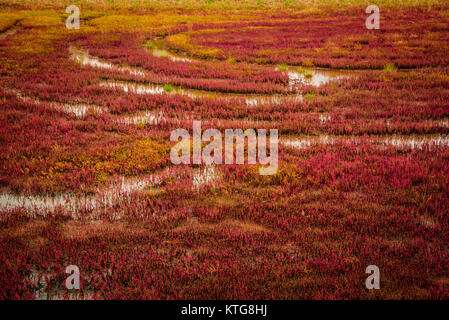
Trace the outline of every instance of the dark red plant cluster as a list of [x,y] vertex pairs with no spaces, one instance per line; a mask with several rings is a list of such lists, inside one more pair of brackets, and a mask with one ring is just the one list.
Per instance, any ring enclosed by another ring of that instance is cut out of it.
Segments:
[[[242,64],[235,64],[227,62],[207,62],[172,61],[167,57],[159,57],[150,55],[142,44],[146,41],[142,35],[124,34],[113,34],[106,38],[96,35],[88,36],[81,44],[91,55],[106,59],[112,63],[142,68],[149,72],[145,77],[135,77],[138,79],[154,83],[167,83],[188,88],[212,91],[246,93],[287,93],[288,77],[283,73],[267,67]],[[150,39],[155,38],[148,35]]]

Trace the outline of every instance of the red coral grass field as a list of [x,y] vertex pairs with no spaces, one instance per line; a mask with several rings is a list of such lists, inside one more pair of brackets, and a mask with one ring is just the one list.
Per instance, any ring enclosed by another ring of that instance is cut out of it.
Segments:
[[[80,1],[80,29],[67,29],[66,1],[4,1],[0,9],[0,299],[449,299],[449,6],[443,1],[412,1],[404,6],[381,0],[379,29],[367,29],[364,0],[344,5],[281,4],[275,1],[239,3],[235,1],[178,3],[175,11],[159,0],[154,5]],[[203,129],[277,129],[279,134],[277,171],[271,175],[260,175],[260,164],[173,164],[171,133],[178,128],[191,132],[194,120],[201,120]],[[380,290],[369,290],[365,285],[367,266],[376,265],[381,272]],[[65,284],[69,264],[80,269],[80,290],[68,289]]]

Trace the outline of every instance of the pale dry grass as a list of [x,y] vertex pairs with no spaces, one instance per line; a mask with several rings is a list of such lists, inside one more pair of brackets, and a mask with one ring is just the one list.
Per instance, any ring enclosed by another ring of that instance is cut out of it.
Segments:
[[27,223],[24,223],[19,226],[5,229],[2,230],[2,234],[11,236],[11,237],[19,239],[30,246],[32,248],[37,250],[43,246],[48,243],[48,239],[44,235],[40,235],[48,225],[48,222],[41,220],[34,220]]

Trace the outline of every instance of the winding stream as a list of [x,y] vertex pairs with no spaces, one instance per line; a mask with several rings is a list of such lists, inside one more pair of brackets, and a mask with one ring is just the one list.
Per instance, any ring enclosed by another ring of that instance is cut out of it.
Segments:
[[0,33],[0,40],[3,40],[12,35],[16,34],[19,29],[16,24],[4,31],[5,32]]
[[17,208],[24,208],[31,212],[35,212],[44,213],[48,211],[52,212],[60,208],[70,212],[74,215],[80,210],[91,211],[97,209],[110,207],[110,206],[124,203],[126,196],[134,192],[140,191],[149,186],[157,186],[163,181],[159,175],[150,175],[152,176],[130,177],[122,176],[118,178],[103,189],[98,189],[95,195],[89,195],[81,196],[68,193],[60,193],[56,195],[32,195],[16,194],[4,189],[0,196],[0,210],[11,210]]

